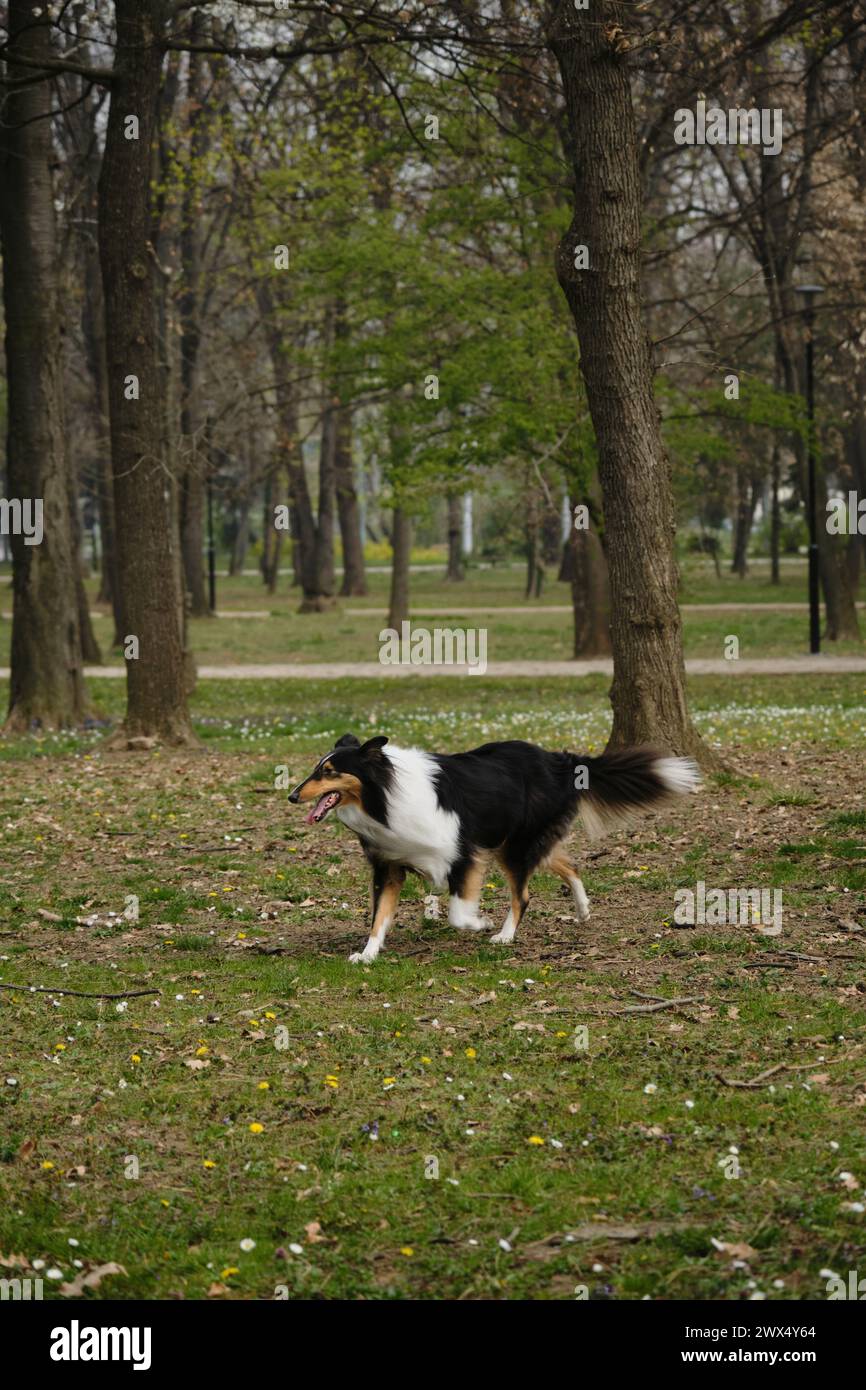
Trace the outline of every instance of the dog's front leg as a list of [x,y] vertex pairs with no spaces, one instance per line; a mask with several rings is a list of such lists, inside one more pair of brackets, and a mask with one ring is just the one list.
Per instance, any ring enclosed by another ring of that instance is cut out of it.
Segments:
[[401,890],[406,876],[406,871],[401,865],[373,860],[372,894],[373,903],[371,933],[363,951],[350,954],[349,959],[350,963],[370,963],[376,959],[384,942],[386,932],[394,917]]

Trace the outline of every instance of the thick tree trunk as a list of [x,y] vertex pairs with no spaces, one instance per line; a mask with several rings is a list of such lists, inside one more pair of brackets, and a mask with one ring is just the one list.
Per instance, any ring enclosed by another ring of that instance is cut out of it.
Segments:
[[396,507],[393,512],[392,533],[392,562],[389,607],[388,626],[400,633],[403,621],[409,621],[410,606],[410,562],[412,542],[412,519],[410,514],[401,507]]
[[[199,354],[201,339],[201,263],[202,211],[199,193],[201,166],[209,144],[206,118],[206,66],[203,54],[191,52],[189,58],[187,89],[189,160],[181,209],[180,254],[183,288],[179,303],[181,374],[181,428],[184,444],[182,473],[180,487],[180,526],[185,586],[189,599],[189,612],[192,617],[211,616],[204,569],[204,532],[205,474],[209,463],[206,450],[200,447],[203,421],[199,397]],[[207,20],[202,11],[197,9],[192,13],[191,34],[193,43],[203,44],[207,36]]]
[[[154,255],[151,244],[151,158],[161,70],[160,30],[166,7],[161,0],[115,0],[117,46],[99,194],[99,240],[106,314],[106,338],[119,583],[127,650],[127,708],[124,735],[181,743],[193,739],[187,707],[188,673],[183,649],[182,611],[173,481],[167,467],[162,400],[163,384],[157,335]],[[138,117],[138,138],[125,138],[129,116]]]
[[340,592],[342,596],[362,596],[367,594],[363,547],[361,538],[359,505],[355,481],[352,451],[352,412],[346,404],[340,404],[336,409],[336,429],[334,467],[337,506],[343,557],[343,576]]
[[465,578],[465,569],[463,559],[462,536],[463,498],[460,493],[449,493],[447,499],[447,532],[448,556],[446,582],[463,582]]
[[[614,673],[611,695],[614,716],[610,747],[650,742],[709,764],[717,760],[692,726],[686,702],[684,662],[674,552],[674,513],[669,468],[653,393],[653,361],[640,295],[641,197],[627,57],[619,51],[626,11],[618,4],[600,0],[589,17],[566,0],[555,0],[547,39],[560,67],[568,117],[575,184],[573,221],[558,248],[557,271],[576,324],[587,397],[597,442],[610,576]],[[579,245],[588,247],[589,269],[580,269]]]
[[[110,452],[108,387],[105,354],[105,322],[101,273],[96,239],[88,237],[85,244],[84,259],[84,292],[82,300],[82,330],[87,360],[92,382],[98,427],[97,436],[96,488],[98,504],[102,550],[98,602],[111,604],[114,620],[113,646],[119,645],[121,639],[122,617],[119,607],[119,592],[117,583],[113,483]],[[96,186],[99,170],[89,170],[89,211],[95,224],[97,218]]]
[[[86,706],[77,597],[78,574],[70,507],[70,474],[64,427],[62,347],[57,273],[59,264],[51,174],[52,154],[50,126],[51,88],[47,82],[32,82],[7,94],[0,134],[0,233],[2,244],[8,402],[7,466],[9,515],[12,519],[13,603],[10,694],[6,730],[70,727],[82,721]],[[8,13],[10,52],[29,61],[28,74],[52,53],[44,7],[31,0],[11,0]],[[32,525],[42,507],[42,537],[34,528],[28,538],[11,514],[18,504]],[[25,69],[9,65],[10,75],[19,80]]]

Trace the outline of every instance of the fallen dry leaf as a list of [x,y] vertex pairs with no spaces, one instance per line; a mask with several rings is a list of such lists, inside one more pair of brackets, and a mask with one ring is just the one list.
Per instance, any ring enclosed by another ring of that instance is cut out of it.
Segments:
[[110,1275],[119,1275],[127,1276],[127,1271],[123,1266],[114,1262],[110,1262],[78,1273],[72,1281],[60,1285],[60,1294],[66,1297],[80,1297],[86,1288],[99,1288],[102,1279]]

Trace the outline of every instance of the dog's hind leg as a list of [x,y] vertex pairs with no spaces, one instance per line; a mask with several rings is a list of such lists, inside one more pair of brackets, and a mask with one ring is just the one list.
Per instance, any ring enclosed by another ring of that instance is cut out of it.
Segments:
[[450,897],[449,904],[449,924],[455,928],[478,931],[488,929],[492,924],[479,914],[479,904],[486,866],[486,858],[480,854],[460,860],[453,868],[448,879]]
[[576,913],[578,920],[582,923],[588,920],[590,916],[590,909],[589,900],[576,868],[562,846],[558,844],[548,856],[545,865],[552,872],[561,877],[571,890]]
[[406,870],[401,865],[373,860],[373,907],[371,931],[367,944],[362,951],[350,954],[349,959],[350,963],[370,963],[376,959],[384,942],[387,930],[393,920],[400,894],[406,875]]
[[501,930],[489,939],[496,944],[506,944],[512,941],[528,905],[529,897],[527,882],[529,875],[524,865],[510,864],[503,857],[500,860],[511,890],[511,906]]

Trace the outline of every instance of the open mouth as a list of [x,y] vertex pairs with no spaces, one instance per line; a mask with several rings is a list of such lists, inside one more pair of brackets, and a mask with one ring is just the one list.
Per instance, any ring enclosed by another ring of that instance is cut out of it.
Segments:
[[341,794],[337,791],[332,791],[322,795],[304,819],[306,824],[313,824],[321,822],[327,815],[341,800]]

